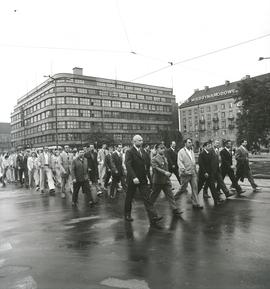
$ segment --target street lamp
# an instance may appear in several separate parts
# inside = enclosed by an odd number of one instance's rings
[[[56,147],[58,150],[58,121],[57,106],[57,95],[56,78],[55,78],[50,75],[45,75],[43,76],[49,78],[53,81],[54,81],[55,97],[55,117],[56,127],[55,125],[56,129],[55,128],[56,135]]]
[[[270,57],[259,57],[258,61],[261,61],[265,59],[270,59]]]

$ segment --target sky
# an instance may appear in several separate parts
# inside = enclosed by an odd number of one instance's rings
[[[194,90],[223,84],[225,80],[236,81],[247,75],[254,76],[270,72],[270,60],[257,61],[259,57],[270,57],[270,0],[245,1],[241,0],[191,0],[187,1],[177,0],[66,0],[10,0],[0,2],[0,19],[1,31],[0,36],[1,89],[0,122],[10,122],[10,115],[18,99],[45,80],[44,75],[60,73],[72,73],[72,67],[82,67],[84,75],[115,79],[168,87],[172,87],[178,103],[182,102],[192,95]],[[211,52],[238,44],[245,43],[216,53]]]

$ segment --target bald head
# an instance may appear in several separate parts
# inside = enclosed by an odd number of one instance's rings
[[[135,135],[133,138],[133,143],[137,148],[138,146],[138,148],[142,146],[143,142],[143,138],[139,135]]]

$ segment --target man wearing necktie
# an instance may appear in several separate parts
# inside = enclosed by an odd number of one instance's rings
[[[235,176],[233,168],[232,156],[231,147],[231,142],[232,141],[228,140],[224,142],[224,147],[220,152],[221,162],[221,166],[220,166],[222,178],[223,180],[227,174],[228,175],[232,183],[232,187],[235,188],[238,194],[244,193],[244,192],[238,183]]]
[[[142,197],[146,211],[147,211],[151,226],[152,225],[156,225],[157,222],[163,218],[159,217],[154,209],[153,205],[150,200],[150,190],[148,186],[147,172],[147,168],[149,167],[148,159],[144,150],[142,150],[143,138],[139,135],[135,135],[133,138],[133,147],[126,152],[125,161],[127,172],[127,190],[125,202],[125,220],[129,222],[133,221],[133,218],[131,217],[132,203],[133,198],[136,191],[138,189]]]

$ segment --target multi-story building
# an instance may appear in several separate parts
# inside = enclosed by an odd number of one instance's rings
[[[62,73],[54,75],[19,99],[11,116],[11,127],[12,143],[13,147],[20,146],[40,147],[46,145],[64,144],[77,145],[95,141],[92,135],[99,133],[108,135],[116,142],[121,142],[125,144],[130,144],[133,135],[138,133],[142,135],[147,143],[155,143],[161,140],[162,131],[178,129],[178,108],[171,88],[162,87],[88,76],[84,76],[81,68],[74,68],[73,73]]]
[[[11,128],[10,123],[0,123],[0,154],[9,151],[11,147]]]
[[[202,90],[195,90],[193,95],[187,99],[184,103],[179,106],[179,126],[184,138],[192,138],[196,148],[204,142],[215,139],[230,139],[234,144],[236,140],[237,131],[236,124],[237,113],[240,112],[240,103],[235,103],[234,96],[237,92],[238,84],[241,80],[231,83],[227,81],[222,85],[210,88],[207,86]],[[270,79],[270,73],[266,74],[253,77],[256,79]],[[250,79],[249,74],[243,79]]]

